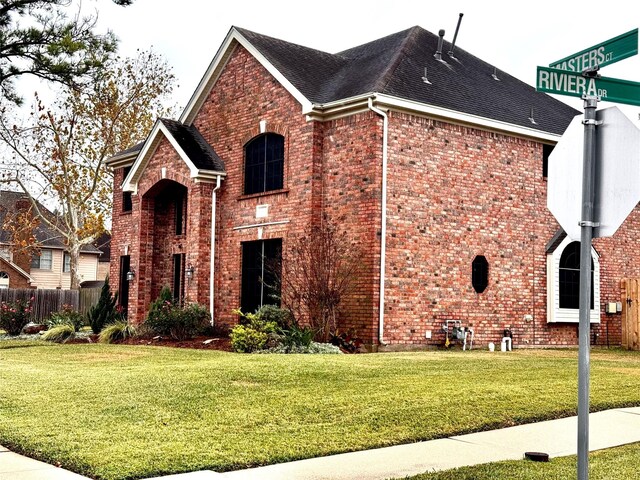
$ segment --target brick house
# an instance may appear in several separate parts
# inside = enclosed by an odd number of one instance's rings
[[[567,238],[546,208],[546,166],[549,153],[577,111],[514,78],[465,51],[446,42],[438,53],[439,37],[417,26],[333,55],[233,27],[229,32],[178,121],[159,119],[146,141],[109,159],[115,174],[111,276],[133,323],[143,321],[149,304],[167,284],[177,297],[208,305],[216,323],[235,324],[234,308],[253,309],[268,300],[260,279],[265,260],[279,256],[287,263],[287,238],[326,216],[336,220],[366,251],[358,290],[347,301],[340,327],[356,331],[372,348],[405,348],[444,344],[443,322],[454,319],[474,328],[476,344],[500,341],[505,328],[513,332],[515,346],[577,344],[577,297],[576,244]],[[613,238],[594,241],[594,307],[591,321],[599,342],[621,343],[621,314],[604,314],[604,304],[620,300],[620,279],[640,275],[640,251],[631,247],[640,228],[640,216],[636,209]]]

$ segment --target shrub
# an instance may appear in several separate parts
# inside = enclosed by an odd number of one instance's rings
[[[84,316],[79,312],[74,310],[72,306],[65,304],[61,311],[52,313],[45,323],[49,329],[56,326],[68,324],[72,326],[76,332],[80,330],[84,323]]]
[[[89,310],[88,315],[88,320],[94,334],[99,334],[103,327],[108,324],[113,322],[117,313],[116,311],[117,295],[112,295],[109,287],[109,279],[107,277],[101,291],[98,303]]]
[[[136,328],[124,321],[117,321],[104,327],[99,336],[98,341],[101,343],[110,343],[132,337],[136,336]]]
[[[34,299],[32,296],[29,301],[25,300],[17,300],[13,302],[0,302],[0,329],[5,330],[8,335],[13,336],[19,335],[26,324],[29,323],[31,311],[31,303]]]
[[[290,346],[280,345],[271,348],[258,351],[257,353],[293,354],[342,354],[343,352],[336,346],[325,343],[312,342],[307,346]]]
[[[150,312],[144,325],[158,335],[167,335],[176,340],[183,340],[191,337],[197,334],[205,325],[210,317],[206,308],[196,303],[191,304],[183,307],[166,300],[162,300],[162,304],[158,303],[159,298],[155,303],[157,308]]]
[[[71,339],[75,337],[75,330],[73,326],[69,324],[61,324],[55,326],[47,331],[41,336],[42,340],[58,343],[65,343]]]
[[[233,328],[230,335],[233,350],[245,353],[267,348],[270,352],[274,347],[289,351],[299,347],[304,349],[310,345],[315,333],[312,329],[299,326],[289,311],[272,305],[265,305],[254,313],[244,313],[239,309],[233,311],[240,316],[239,325]]]
[[[249,326],[237,325],[230,332],[231,345],[234,351],[242,353],[250,353],[264,348],[268,339],[268,334],[264,332],[256,330],[256,329]]]
[[[289,310],[278,307],[274,305],[263,305],[256,313],[264,323],[275,323],[279,329],[287,329],[296,323],[292,314]]]
[[[159,296],[150,304],[149,311],[147,315],[147,321],[156,322],[156,316],[163,316],[167,306],[175,304],[172,292],[168,286],[164,286],[161,290]]]
[[[310,346],[315,335],[315,332],[312,328],[302,327],[296,324],[292,324],[288,329],[282,329],[280,332],[280,343],[285,347],[308,347]]]

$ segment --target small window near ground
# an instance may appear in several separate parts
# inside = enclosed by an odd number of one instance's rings
[[[475,257],[472,263],[472,283],[474,290],[478,293],[484,292],[488,285],[489,265],[487,260],[485,256],[480,255]]]

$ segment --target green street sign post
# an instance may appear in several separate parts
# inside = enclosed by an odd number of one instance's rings
[[[569,71],[539,66],[537,70],[537,90],[549,93],[578,97],[589,96],[595,96],[604,101],[640,106],[640,82],[636,82],[606,77],[590,77]]]
[[[550,64],[549,67],[580,73],[584,71],[598,67],[603,67],[625,59],[638,53],[638,29],[635,29],[569,56]]]
[[[597,71],[602,67],[629,57],[638,53],[638,28],[579,52],[551,64],[555,68],[537,67],[537,90],[550,93],[580,97],[584,99],[584,130],[582,184],[582,204],[579,224],[580,232],[579,326],[578,379],[577,480],[588,480],[590,360],[589,356],[590,340],[591,250],[594,229],[601,226],[595,219],[595,211],[597,162],[613,162],[616,158],[596,158],[597,138],[596,127],[603,123],[597,120],[596,110],[598,101],[603,100],[640,106],[640,83],[598,76]]]

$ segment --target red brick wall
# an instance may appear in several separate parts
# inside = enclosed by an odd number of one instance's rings
[[[546,324],[546,245],[558,227],[546,206],[546,180],[542,178],[542,145],[536,142],[398,113],[391,113],[388,203],[386,339],[392,343],[424,345],[444,343],[443,322],[447,319],[462,319],[463,325],[474,326],[477,343],[499,342],[504,328],[513,330],[516,345],[575,345],[577,341],[577,324]],[[640,274],[640,254],[632,250],[633,232],[640,226],[635,212],[615,238],[593,242],[601,257],[601,298],[603,313],[606,302],[620,299],[620,278]],[[471,263],[476,255],[484,255],[489,263],[489,286],[482,294],[476,293],[471,284]],[[600,334],[598,343],[606,343],[606,329],[611,343],[620,343],[619,314],[609,317],[602,313],[602,325],[592,327]],[[432,331],[432,341],[425,338],[426,330]],[[532,315],[533,321],[525,321],[525,315]]]

